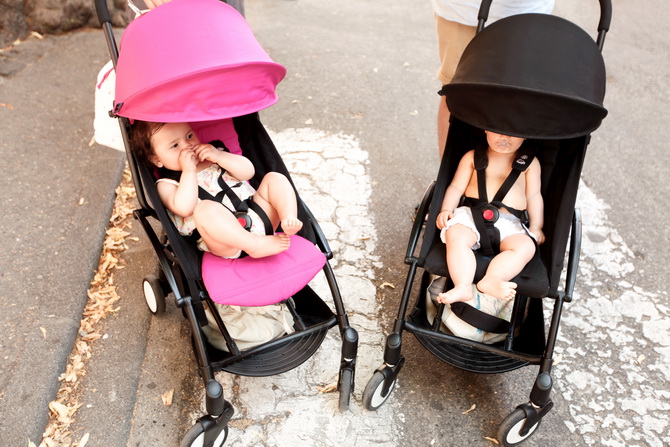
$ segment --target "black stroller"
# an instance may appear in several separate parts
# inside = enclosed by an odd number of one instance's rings
[[[442,89],[452,115],[447,141],[437,180],[431,183],[422,200],[410,235],[405,261],[409,269],[392,332],[387,336],[383,365],[375,371],[363,394],[364,407],[374,411],[388,399],[405,360],[401,352],[403,331],[411,332],[427,350],[445,363],[470,372],[490,374],[507,372],[529,365],[539,365],[539,371],[527,402],[518,406],[500,425],[497,438],[504,446],[515,446],[531,436],[553,405],[551,399],[553,354],[564,303],[571,302],[577,274],[581,241],[581,218],[575,205],[581,170],[591,133],[608,113],[602,106],[605,91],[605,69],[601,51],[611,18],[611,2],[602,0],[597,43],[573,23],[552,15],[526,14],[509,17],[484,27],[491,1],[485,0],[480,7],[478,32],[462,55],[453,81]],[[522,147],[533,148],[542,168],[541,189],[544,200],[544,232],[547,240],[536,250],[535,257],[513,281],[518,285],[509,321],[471,312],[453,304],[451,311],[469,324],[490,333],[500,334],[498,343],[485,343],[457,336],[441,326],[445,305],[439,304],[432,322],[427,310],[430,282],[435,277],[446,277],[444,290],[448,290],[450,281],[445,258],[445,248],[435,224],[445,192],[464,153],[486,142],[482,129],[527,138]],[[475,252],[477,263],[475,282],[481,279],[492,256],[482,255],[481,250]],[[543,313],[543,300],[553,300],[553,311],[546,329]],[[568,240],[570,244],[564,291],[559,290]],[[408,309],[415,279],[420,283],[414,306]],[[418,268],[424,272],[417,279]]]
[[[340,411],[348,409],[353,387],[358,334],[350,325],[332,268],[328,262],[333,256],[326,239],[313,215],[298,195],[298,217],[305,224],[287,251],[262,260],[283,256],[296,246],[309,248],[310,259],[304,260],[299,252],[281,258],[282,262],[266,263],[263,272],[253,270],[258,260],[248,257],[225,261],[225,266],[208,269],[194,241],[179,234],[158,196],[153,169],[139,161],[130,149],[128,134],[132,119],[162,122],[189,122],[196,131],[208,135],[202,141],[221,140],[233,146],[238,143],[242,153],[254,163],[255,176],[250,182],[254,188],[267,172],[279,172],[290,178],[287,169],[259,119],[257,111],[276,102],[275,86],[284,77],[285,69],[271,60],[256,41],[242,16],[231,7],[217,0],[175,0],[133,21],[125,31],[119,52],[113,34],[106,0],[96,0],[96,7],[116,70],[117,84],[113,115],[118,116],[140,208],[134,211],[135,218],[141,223],[155,250],[160,266],[158,274],[145,276],[143,287],[148,306],[155,315],[165,310],[165,296],[170,293],[191,327],[193,349],[206,390],[206,413],[182,439],[182,446],[206,445],[220,447],[225,443],[233,410],[214,374],[218,371],[257,377],[280,374],[299,366],[315,353],[332,327],[338,326],[342,341],[338,386]],[[251,348],[241,349],[231,336],[215,307],[215,301],[220,303],[224,304],[260,306],[280,302],[287,306],[293,321],[293,332]],[[331,293],[335,313],[307,284],[318,271],[323,271]],[[225,346],[225,351],[213,346],[204,329],[212,327],[212,317]],[[152,119],[158,107],[162,118],[171,114],[171,120]],[[162,231],[154,230],[150,217],[159,221]],[[243,275],[243,288],[232,282]],[[307,269],[315,270],[306,278]]]

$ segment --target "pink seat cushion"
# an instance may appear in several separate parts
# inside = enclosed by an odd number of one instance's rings
[[[323,267],[326,261],[325,255],[311,242],[299,236],[293,235],[289,249],[276,255],[262,258],[247,257],[235,259],[224,259],[205,251],[202,263],[202,275],[205,286],[213,301],[220,304],[247,306],[263,306],[277,303],[290,297],[307,285]]]

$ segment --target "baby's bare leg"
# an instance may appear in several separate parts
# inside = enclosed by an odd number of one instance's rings
[[[289,235],[295,234],[302,228],[303,224],[297,217],[297,202],[294,190],[287,178],[282,174],[275,172],[270,172],[264,176],[253,200],[265,211],[275,228],[281,223],[282,230]]]
[[[451,303],[459,301],[467,301],[473,298],[472,290],[472,286],[476,268],[476,260],[471,247],[477,242],[477,236],[469,227],[458,224],[449,228],[446,233],[447,259],[447,264],[450,276],[454,284],[454,288],[438,295],[437,302],[446,303]]]
[[[213,254],[223,257],[234,257],[240,250],[244,251],[251,257],[258,258],[276,254],[288,249],[290,245],[290,236],[282,234],[265,236],[253,234],[245,230],[230,211],[219,203],[208,200],[204,200],[197,205],[194,214],[196,226],[208,248]]]
[[[517,284],[509,281],[520,273],[528,262],[531,260],[535,252],[535,245],[529,236],[524,234],[516,234],[508,237],[503,240],[500,245],[501,252],[493,258],[488,268],[485,276],[478,282],[477,287],[480,291],[489,295],[502,299],[511,299],[515,297]]]

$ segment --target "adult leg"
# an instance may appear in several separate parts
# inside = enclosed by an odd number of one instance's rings
[[[271,172],[265,175],[258,188],[253,200],[264,210],[270,219],[275,229],[280,222],[283,231],[288,235],[292,235],[296,233],[301,229],[303,224],[297,217],[297,202],[294,190],[288,179],[282,174],[275,172]]]
[[[473,298],[472,290],[472,286],[476,268],[476,259],[471,247],[477,243],[477,235],[469,228],[461,224],[457,224],[450,227],[446,232],[445,238],[446,242],[447,252],[446,257],[449,274],[454,284],[453,288],[445,292],[438,295],[438,301],[442,303],[451,303],[459,301],[467,301]]]
[[[465,48],[476,33],[477,28],[446,20],[441,17],[436,15],[436,29],[438,41],[438,49],[440,61],[440,68],[438,73],[438,77],[443,86],[451,82],[461,56]],[[440,158],[442,158],[447,138],[449,126],[450,113],[444,97],[440,96],[440,100],[437,115],[437,124],[438,146]]]
[[[535,252],[535,245],[530,237],[525,234],[514,234],[501,241],[500,248],[500,253],[493,258],[488,266],[486,274],[477,284],[478,289],[482,292],[501,299],[511,299],[515,296],[517,284],[509,281],[518,275],[532,258]]]
[[[198,230],[208,248],[213,254],[223,257],[235,257],[240,250],[244,251],[251,257],[258,258],[276,254],[288,249],[290,245],[289,236],[283,234],[266,236],[253,234],[245,230],[239,223],[232,213],[221,204],[213,201],[203,200],[196,207],[194,211],[194,219]]]

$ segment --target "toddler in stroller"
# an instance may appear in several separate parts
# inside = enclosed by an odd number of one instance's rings
[[[478,290],[500,299],[512,299],[515,294],[516,283],[510,282],[533,257],[536,247],[531,237],[542,243],[545,239],[542,231],[544,207],[540,189],[541,179],[540,165],[533,154],[518,153],[525,138],[506,136],[486,131],[488,146],[467,152],[461,160],[452,181],[447,189],[436,222],[437,228],[441,230],[441,239],[446,245],[446,261],[454,287],[438,295],[438,301],[444,304],[471,300],[473,296],[472,285],[476,270],[476,260],[472,251],[484,246],[487,251],[500,252],[490,261],[486,274],[476,285]],[[495,191],[497,190],[491,203],[487,199],[491,187]],[[528,227],[521,221],[525,212],[528,216]],[[464,206],[455,207],[464,198]]]
[[[143,287],[149,310],[158,315],[165,307],[165,296],[170,292],[189,325],[193,351],[205,388],[206,414],[199,418],[182,439],[182,447],[203,445],[219,447],[225,443],[233,410],[214,374],[220,371],[251,377],[275,376],[298,367],[315,354],[331,328],[338,327],[342,342],[337,385],[341,412],[348,408],[353,389],[359,335],[350,325],[330,261],[334,256],[318,223],[297,192],[283,160],[260,121],[258,111],[277,103],[276,87],[286,74],[286,68],[274,62],[260,46],[243,17],[233,8],[217,0],[174,0],[135,19],[126,29],[118,50],[105,0],[96,0],[96,6],[116,71],[115,99],[112,112],[119,120],[139,207],[134,213],[151,242],[160,266],[158,274],[145,276]],[[286,308],[282,321],[291,327],[280,336],[250,347],[233,338],[233,325],[225,322],[216,305],[257,309],[277,303]],[[195,216],[193,223],[211,252],[198,250],[195,237],[184,237],[177,227],[179,217]],[[205,193],[199,205],[195,174],[201,167],[203,172],[211,168],[218,187]],[[218,172],[225,170],[230,174],[231,189],[245,188],[246,194],[227,194],[232,204],[229,210],[207,198],[218,195],[228,184]],[[257,214],[268,214],[268,222],[259,224],[247,215],[231,219],[241,208],[234,202],[254,193],[254,198],[245,202]],[[319,271],[324,274],[332,300],[333,310],[309,285]],[[175,129],[176,134],[164,140],[183,148],[177,155],[164,155],[162,137]],[[213,214],[223,219],[223,226],[211,231],[211,215],[200,216],[199,208],[215,210]],[[240,239],[220,243],[214,235],[225,231]],[[264,235],[246,232],[241,224],[264,227]],[[210,337],[214,325],[225,348],[216,345]],[[129,138],[135,132],[144,139],[144,151],[135,146],[138,138]],[[158,135],[142,122],[161,123]],[[249,252],[249,256],[235,257],[240,249]],[[280,225],[284,235],[271,234]],[[211,145],[194,144],[210,140]]]
[[[191,236],[196,229],[199,233],[198,248],[225,258],[238,258],[243,252],[252,257],[262,257],[276,254],[290,248],[290,235],[296,234],[302,227],[302,223],[297,217],[297,204],[295,194],[289,181],[282,173],[268,172],[261,181],[257,192],[247,181],[254,176],[254,165],[244,156],[217,148],[210,144],[201,144],[197,136],[188,123],[154,123],[139,121],[132,125],[130,139],[139,159],[152,164],[158,168],[157,189],[163,203],[172,213],[173,220],[181,235]],[[280,222],[284,233],[275,235],[274,230]]]
[[[533,434],[552,407],[554,351],[564,304],[572,300],[578,269],[581,240],[581,217],[575,206],[581,171],[591,132],[598,128],[608,111],[603,107],[606,77],[601,51],[611,18],[611,1],[601,0],[601,18],[596,42],[583,30],[565,19],[545,14],[524,14],[508,17],[484,27],[491,0],[481,2],[479,30],[462,55],[453,80],[441,89],[452,115],[445,148],[436,180],[427,188],[417,214],[428,218],[414,220],[404,260],[409,267],[392,332],[386,338],[383,364],[372,375],[363,394],[364,407],[375,411],[389,398],[406,359],[401,353],[404,331],[410,332],[429,352],[445,363],[464,371],[483,374],[506,373],[532,364],[539,368],[527,402],[518,405],[499,425],[497,438],[504,447],[517,446]],[[447,228],[448,218],[462,194],[479,199],[470,205],[481,208],[472,212],[473,219],[495,220],[500,208],[528,208],[530,230],[541,244],[538,249],[530,236],[519,234],[527,247],[505,279],[493,281],[493,288],[485,279],[497,257],[488,241],[497,231],[492,222],[474,226],[481,237],[481,248],[471,255],[477,237],[466,219],[458,259],[445,262],[454,250],[448,233],[459,225],[446,230],[446,250],[437,227]],[[498,191],[488,207],[489,188],[509,183],[511,188],[522,186],[513,178],[506,180],[510,162],[494,169],[493,182],[474,181],[471,177],[485,171],[487,162],[470,149],[485,146],[487,135],[483,130],[527,139],[520,146],[513,173],[525,179],[525,189],[509,194]],[[476,269],[467,266],[465,283],[472,288],[473,281],[494,294],[496,303],[507,297],[513,306],[508,321],[480,311],[467,303],[469,295],[447,285],[453,279],[473,257]],[[462,321],[501,339],[464,337],[441,326],[447,307]],[[432,321],[426,295],[436,296],[443,292]],[[545,321],[544,304],[553,304],[553,310]],[[444,289],[435,293],[437,278],[444,279]],[[419,288],[413,307],[410,300],[417,282]],[[449,192],[449,185],[455,182],[459,187]],[[561,278],[568,254],[564,283]]]

